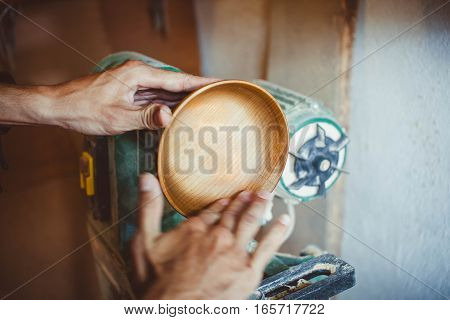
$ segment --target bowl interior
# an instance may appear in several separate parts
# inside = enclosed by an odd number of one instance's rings
[[[188,216],[198,211],[219,198],[233,197],[242,190],[261,190],[272,191],[279,181],[286,161],[288,146],[288,130],[286,121],[280,107],[271,95],[256,85],[242,81],[223,81],[201,88],[186,98],[175,110],[172,122],[165,130],[161,138],[158,157],[158,174],[164,194],[173,207],[182,214]]]

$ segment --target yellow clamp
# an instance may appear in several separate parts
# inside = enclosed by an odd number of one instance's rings
[[[80,187],[85,190],[87,196],[92,196],[95,194],[94,181],[94,161],[92,156],[87,152],[83,152],[80,158]]]

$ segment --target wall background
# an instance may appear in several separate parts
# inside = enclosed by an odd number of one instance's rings
[[[342,296],[354,299],[429,299],[445,298],[430,287],[449,297],[450,293],[449,249],[450,211],[450,163],[448,159],[450,147],[450,90],[450,6],[447,6],[353,69],[351,76],[350,146],[348,160],[348,169],[351,173],[347,178],[345,198],[344,229],[380,253],[385,259],[347,234],[343,236],[342,250],[343,258],[355,266],[357,274],[357,286]],[[354,53],[354,63],[421,18],[444,1],[384,1],[362,1],[359,10]],[[407,270],[410,275],[391,264],[387,259]]]

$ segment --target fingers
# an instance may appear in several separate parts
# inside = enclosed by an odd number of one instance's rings
[[[159,183],[157,179],[152,175],[147,173],[140,176],[139,186],[140,192],[139,227],[139,233],[143,236],[145,247],[149,248],[161,232],[161,222],[163,210],[163,200]]]
[[[290,222],[290,218],[288,215],[284,214],[273,224],[267,234],[263,238],[260,242],[252,258],[252,263],[253,267],[257,270],[263,270],[264,268],[272,257],[282,244]]]
[[[169,107],[173,107],[177,106],[188,93],[186,92],[170,92],[165,90],[157,89],[147,89],[143,90],[138,90],[134,95],[134,105],[139,106],[144,106],[152,104],[163,104]]]
[[[148,276],[148,262],[142,235],[141,234],[137,234],[132,243],[131,250],[132,257],[133,261],[134,270],[135,270],[134,274],[138,283],[142,283],[146,281]]]
[[[239,215],[247,206],[247,204],[251,202],[252,198],[252,193],[248,191],[242,191],[238,195],[230,204],[224,211],[219,224],[224,227],[232,231],[236,223],[236,219]]]
[[[131,85],[141,88],[148,88],[161,89],[174,92],[192,91],[211,83],[219,81],[217,79],[200,77],[188,74],[158,69],[144,64],[143,64],[136,68],[131,78],[130,79]]]
[[[219,219],[221,215],[221,213],[226,207],[230,202],[230,200],[228,199],[221,199],[217,201],[216,201],[203,210],[202,210],[198,216],[205,224],[210,225],[216,223]]]
[[[180,104],[181,100],[177,101],[172,101],[157,99],[151,99],[149,100],[145,99],[141,99],[139,100],[135,100],[133,104],[134,106],[143,107],[147,106],[151,104],[161,104],[169,107],[170,108],[176,107],[176,106]]]
[[[186,95],[189,92],[211,83],[218,81],[218,79],[199,77],[179,72],[174,72],[155,68],[138,61],[128,61],[114,70],[116,76],[122,79],[133,92],[131,96],[127,96],[127,101],[130,101],[134,107],[143,107],[145,108],[133,112],[130,121],[134,121],[131,129],[148,129],[153,130],[165,127],[169,124],[172,119],[172,114],[169,107],[173,107],[179,104]],[[144,107],[149,104],[152,103],[150,107]],[[127,128],[123,131],[130,130]]]
[[[139,115],[139,119],[142,128],[151,129],[149,130],[154,130],[165,127],[171,122],[172,118],[172,113],[169,107],[165,105],[159,104],[154,104],[140,110],[136,111]]]
[[[270,201],[272,197],[269,192],[260,191],[256,193],[256,195],[253,201],[247,209],[240,217],[237,227],[236,232],[236,241],[239,246],[246,248],[250,240],[252,240],[260,228],[261,224],[261,220],[264,215],[267,205],[268,201]]]
[[[188,93],[186,92],[172,92],[160,89],[159,89],[147,88],[149,89],[137,90],[134,96],[135,102],[136,100],[147,99],[159,99],[169,101],[179,101],[186,97]]]

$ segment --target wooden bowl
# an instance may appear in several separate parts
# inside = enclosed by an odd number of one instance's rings
[[[245,81],[227,80],[208,85],[187,96],[175,109],[172,122],[164,131],[161,138],[158,155],[158,174],[162,189],[169,203],[179,212],[186,216],[191,215],[218,199],[232,197],[242,190],[261,191],[272,191],[276,186],[281,176],[287,159],[289,134],[287,123],[281,108],[277,102],[267,91],[256,85]]]

